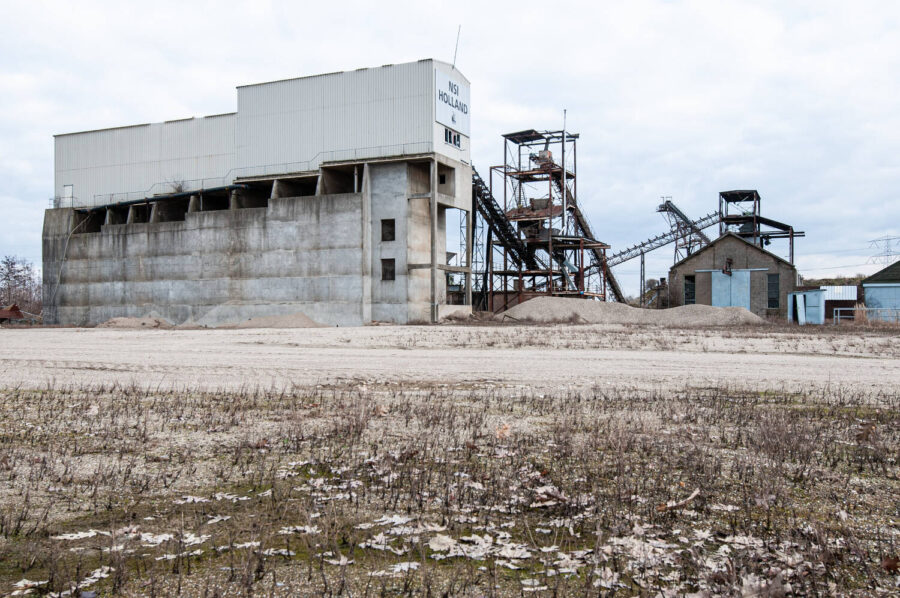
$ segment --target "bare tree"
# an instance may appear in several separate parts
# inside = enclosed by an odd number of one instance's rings
[[[42,308],[41,285],[40,275],[36,272],[32,263],[25,259],[12,255],[6,255],[0,261],[0,302],[4,305],[18,304],[23,311],[35,314],[40,314]]]

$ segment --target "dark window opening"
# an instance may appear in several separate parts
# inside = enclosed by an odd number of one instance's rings
[[[105,219],[105,211],[97,210],[92,211],[75,211],[73,234],[101,232],[101,228]]]
[[[394,241],[396,237],[395,236],[395,219],[381,219],[381,241]]]
[[[780,307],[780,281],[779,274],[767,274],[768,292],[768,308],[772,309],[776,309]]]
[[[381,259],[382,281],[391,281],[395,280],[395,259]]]
[[[158,213],[158,218],[160,222],[171,222],[184,221],[189,205],[189,198],[186,197],[182,198],[172,198],[156,202]]]
[[[684,305],[692,305],[696,303],[696,280],[695,275],[686,275],[684,278]]]
[[[200,207],[201,211],[213,211],[228,210],[230,206],[230,200],[227,194],[222,194],[218,195],[200,195]]]
[[[445,142],[458,148],[462,147],[461,146],[461,141],[460,134],[453,131],[451,129],[445,128]]]
[[[455,195],[455,169],[439,163],[437,165],[438,192],[448,195]]]

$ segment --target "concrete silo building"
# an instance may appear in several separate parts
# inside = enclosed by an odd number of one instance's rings
[[[450,266],[447,257],[448,214],[455,209],[465,226],[460,238],[470,238],[472,218],[469,81],[450,65],[434,60],[422,61],[238,87],[235,113],[55,136],[55,205],[44,214],[43,249],[45,323],[92,325],[114,317],[161,316],[171,321],[213,325],[256,317],[301,312],[323,324],[357,325],[372,321],[435,321],[450,311],[471,309],[471,269],[468,257]],[[463,305],[447,305],[447,274],[463,282]],[[471,241],[461,254],[471,256]]]

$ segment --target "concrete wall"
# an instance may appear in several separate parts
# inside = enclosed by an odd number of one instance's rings
[[[272,199],[269,207],[189,213],[184,221],[147,224],[104,225],[100,233],[70,234],[74,211],[67,209],[48,210],[45,217],[44,235],[45,299],[48,323],[87,325],[100,323],[112,317],[158,315],[178,324],[188,321],[209,325],[267,315],[280,315],[301,312],[324,324],[358,325],[366,321],[364,283],[369,264],[364,249],[364,193]],[[66,258],[60,277],[58,273],[64,250]]]
[[[373,241],[372,245],[371,264],[373,274],[372,281],[372,319],[378,321],[389,321],[403,323],[408,322],[407,288],[408,284],[406,239],[409,232],[407,224],[407,164],[403,162],[369,165],[370,176],[372,207],[370,228]],[[382,241],[381,219],[393,219],[395,223],[395,241]],[[395,259],[395,281],[382,281],[382,259]]]
[[[684,275],[696,275],[696,304],[711,305],[712,276],[710,270],[722,270],[730,257],[733,270],[742,270],[764,268],[764,271],[750,271],[750,303],[752,312],[761,316],[776,316],[787,317],[787,293],[795,291],[797,280],[796,268],[772,255],[734,236],[724,236],[671,269],[669,275],[670,306],[684,305]],[[767,276],[769,274],[779,273],[779,309],[768,309],[768,293]]]
[[[272,197],[265,208],[237,199],[228,210],[186,212],[190,203],[187,198],[152,204],[161,221],[127,224],[127,207],[89,212],[61,208],[46,211],[43,237],[45,322],[91,326],[115,317],[161,316],[176,324],[188,322],[211,326],[255,317],[301,312],[324,324],[357,325],[374,320],[402,323],[432,320],[431,257],[431,160],[365,163],[356,167],[360,177],[360,192],[296,197]],[[471,207],[468,166],[444,159],[445,182],[437,191],[436,263],[446,264],[446,210],[451,206]],[[446,304],[446,274],[440,270],[436,277],[436,303]],[[382,259],[395,259],[395,280],[382,280]],[[382,240],[383,219],[394,219],[395,240]]]

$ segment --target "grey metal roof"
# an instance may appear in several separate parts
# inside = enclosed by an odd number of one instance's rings
[[[862,284],[879,283],[900,283],[900,261],[897,261],[862,281]]]

